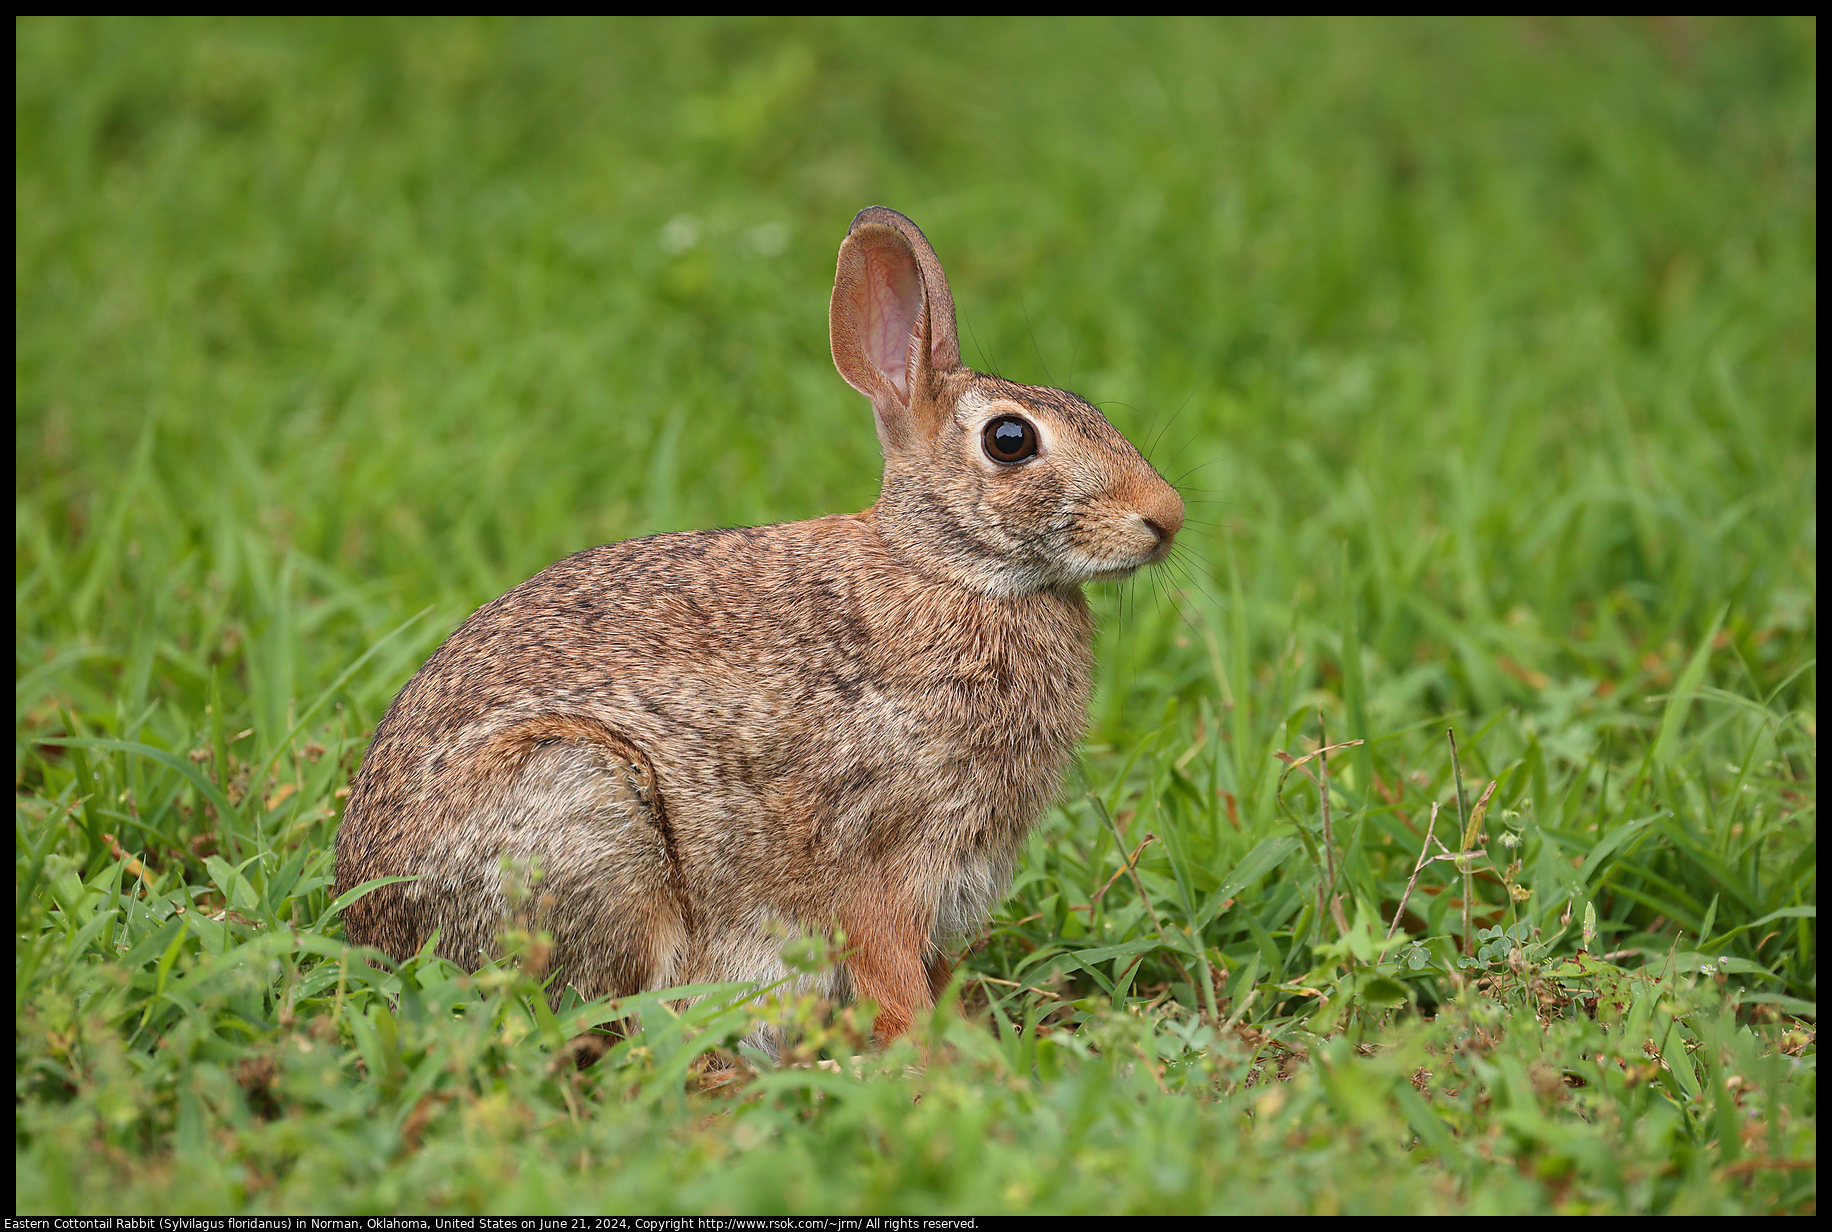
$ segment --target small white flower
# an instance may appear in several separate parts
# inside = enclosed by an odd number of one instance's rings
[[[766,222],[750,228],[746,234],[749,245],[759,256],[772,257],[779,255],[786,249],[788,242],[788,228],[780,222]]]
[[[669,220],[662,229],[660,236],[660,244],[663,251],[671,255],[679,254],[693,247],[699,242],[701,229],[699,220],[694,215],[682,213]]]

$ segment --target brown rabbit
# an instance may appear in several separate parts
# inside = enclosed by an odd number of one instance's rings
[[[912,221],[876,206],[857,215],[840,249],[830,312],[832,355],[841,375],[872,402],[885,461],[880,499],[863,513],[767,527],[660,534],[587,550],[557,563],[478,611],[436,651],[391,705],[354,783],[336,846],[337,893],[385,875],[418,877],[376,889],[345,912],[348,939],[405,959],[437,932],[436,952],[469,969],[493,952],[507,918],[550,933],[554,995],[570,983],[589,999],[698,983],[784,979],[783,938],[844,932],[846,956],[836,969],[803,985],[876,1002],[879,1039],[902,1034],[949,980],[948,943],[979,928],[1006,892],[1017,856],[1085,731],[1093,626],[1081,584],[1122,578],[1167,556],[1184,517],[1181,498],[1095,408],[1072,394],[978,374],[961,365],[952,295],[934,251]]]

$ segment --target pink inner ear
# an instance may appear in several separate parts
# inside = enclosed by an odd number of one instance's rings
[[[910,364],[913,340],[921,307],[921,284],[912,265],[904,261],[884,261],[881,254],[875,254],[868,267],[866,317],[864,344],[869,362],[888,379],[900,398],[907,400],[910,393]]]

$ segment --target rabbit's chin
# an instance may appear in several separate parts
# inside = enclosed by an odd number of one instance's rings
[[[1079,594],[1085,586],[1092,583],[1121,581],[1130,577],[1144,566],[1140,563],[1115,567],[1077,566],[1014,570],[989,578],[977,574],[966,584],[998,600],[1022,600],[1030,596],[1048,593],[1063,594]]]
[[[990,585],[983,585],[984,589],[999,599],[1013,599],[1044,592],[1079,592],[1086,584],[1124,581],[1153,561],[1144,560],[1116,565],[1105,562],[1057,562],[1051,567],[1029,570],[1015,571],[999,577]]]
[[[1085,577],[1084,581],[1089,583],[1100,582],[1116,582],[1125,580],[1136,574],[1149,561],[1144,563],[1107,569],[1091,573]]]
[[[1063,571],[1067,580],[1076,585],[1099,582],[1114,582],[1126,580],[1148,565],[1156,564],[1169,555],[1171,545],[1167,540],[1148,554],[1132,559],[1119,561],[1082,559],[1071,562]]]

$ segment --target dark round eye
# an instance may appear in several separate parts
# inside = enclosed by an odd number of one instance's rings
[[[1027,419],[1006,414],[990,421],[983,430],[983,442],[986,455],[994,462],[1003,465],[1018,465],[1039,453],[1039,440],[1037,430]]]

